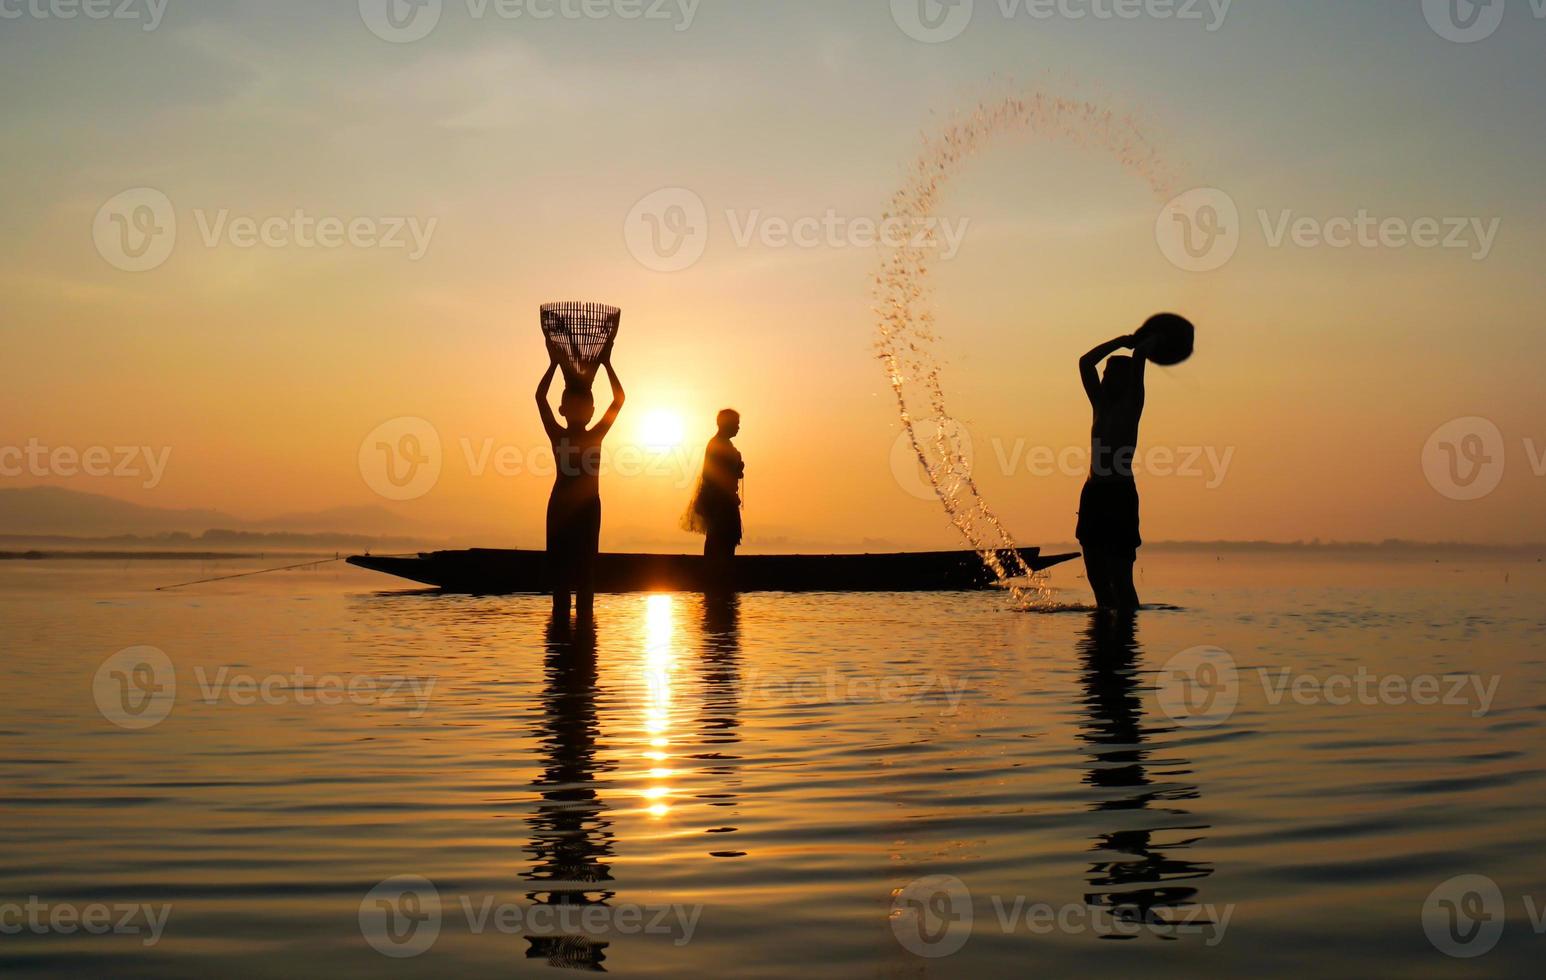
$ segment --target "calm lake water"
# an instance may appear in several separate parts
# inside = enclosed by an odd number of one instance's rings
[[[397,591],[392,580],[339,566],[156,594],[152,586],[240,569],[240,563],[3,563],[0,612],[11,675],[1,712],[0,972],[7,976],[535,976],[570,967],[629,975],[898,976],[1240,973],[1280,976],[1538,976],[1546,941],[1538,921],[1546,904],[1546,567],[1532,562],[1342,561],[1150,555],[1142,562],[1144,598],[1180,607],[1121,623],[1078,612],[1014,613],[1001,595],[747,597],[725,607],[690,596],[603,597],[595,637],[557,635],[541,599],[445,597]],[[1074,570],[1054,579],[1082,601]]]

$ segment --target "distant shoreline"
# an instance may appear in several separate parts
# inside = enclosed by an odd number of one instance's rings
[[[407,553],[448,547],[448,543],[416,537],[359,535],[346,533],[244,532],[213,530],[198,534],[172,533],[152,535],[93,535],[0,533],[0,554],[73,554],[87,551],[107,554],[228,555],[237,554],[250,556],[355,554],[369,551]]]
[[[1205,541],[1156,542],[1144,545],[1144,550],[1162,552],[1223,553],[1342,554],[1363,554],[1387,557],[1411,555],[1453,554],[1477,556],[1532,558],[1546,557],[1546,544],[1538,543],[1510,544],[1489,544],[1458,542],[1421,542],[1401,540],[1388,540],[1380,542],[1335,542]]]
[[[1139,555],[1150,554],[1237,555],[1276,555],[1284,557],[1358,557],[1391,559],[1486,558],[1526,561],[1546,561],[1546,544],[1494,545],[1457,542],[1419,542],[1405,541],[1363,542],[1176,541],[1147,543]],[[239,561],[342,558],[356,554],[381,553],[383,549],[367,547],[304,547],[262,551],[180,550],[164,548],[102,548],[99,543],[49,537],[49,549],[31,548],[24,550],[0,550],[0,561]],[[776,553],[823,554],[875,554],[909,550],[950,550],[934,546],[909,549],[899,547],[882,551],[825,550],[820,548],[782,550]],[[1079,552],[1077,543],[1044,545],[1043,553]],[[396,553],[408,554],[459,549],[442,546],[405,547]],[[742,549],[744,554],[775,553],[753,546]],[[640,553],[675,554],[681,551],[642,549]],[[634,551],[626,547],[606,550]]]
[[[26,552],[0,551],[0,561],[100,560],[105,561],[135,560],[154,561],[196,560],[211,561],[290,559],[345,557],[344,553],[326,552],[272,552],[258,553],[224,552],[132,551],[101,551],[81,550],[77,551]]]

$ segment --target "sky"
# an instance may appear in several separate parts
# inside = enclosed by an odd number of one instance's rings
[[[1198,353],[1188,364],[1150,372],[1140,482],[1146,539],[1545,541],[1546,426],[1538,376],[1546,345],[1542,174],[1546,23],[1529,0],[1476,8],[1434,2],[966,0],[701,0],[420,0],[332,0],[121,0],[87,9],[73,0],[0,0],[0,206],[10,226],[0,240],[0,487],[58,485],[158,507],[210,507],[252,518],[346,506],[385,505],[431,533],[538,547],[550,478],[532,392],[546,363],[536,310],[548,300],[593,300],[625,310],[615,361],[629,396],[603,487],[606,547],[693,548],[676,524],[718,408],[743,412],[749,546],[764,550],[952,546],[955,534],[904,452],[896,404],[876,354],[873,279],[881,257],[866,237],[930,135],[982,101],[1011,92],[1065,92],[1134,120],[1171,176],[1162,194],[1099,148],[1008,132],[962,164],[939,204],[951,244],[931,263],[938,352],[950,418],[969,436],[982,493],[1022,544],[1071,540],[1090,418],[1075,366],[1084,351],[1170,309],[1198,323]],[[1177,214],[1194,224],[1193,252],[1177,252]]]

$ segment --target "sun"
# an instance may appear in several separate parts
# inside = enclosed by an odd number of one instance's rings
[[[640,428],[640,441],[644,447],[657,451],[674,449],[682,444],[685,438],[685,427],[681,414],[667,410],[655,410],[644,416]]]

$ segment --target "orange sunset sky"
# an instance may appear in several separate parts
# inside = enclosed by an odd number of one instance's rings
[[[356,505],[386,505],[432,536],[539,546],[548,480],[523,470],[545,443],[531,394],[546,363],[536,307],[560,298],[610,302],[625,310],[615,361],[631,398],[612,444],[668,457],[646,473],[605,478],[606,547],[693,548],[675,524],[718,408],[742,411],[750,547],[950,546],[956,541],[938,505],[907,492],[917,475],[892,455],[901,427],[875,348],[874,249],[825,233],[809,247],[779,241],[778,222],[878,217],[927,131],[1005,85],[1067,89],[1138,117],[1176,176],[1174,189],[1219,188],[1239,207],[1238,251],[1210,272],[1178,269],[1155,240],[1164,200],[1099,152],[1011,135],[965,166],[940,208],[963,232],[956,255],[935,263],[940,345],[951,412],[971,434],[983,493],[1023,544],[1070,541],[1082,471],[1031,473],[1032,452],[1084,448],[1090,420],[1075,365],[1083,351],[1170,308],[1198,322],[1198,354],[1185,366],[1150,373],[1144,444],[1199,456],[1195,475],[1141,476],[1146,539],[1546,540],[1539,457],[1546,449],[1539,369],[1546,351],[1540,112],[1546,25],[1521,9],[1499,34],[1475,45],[1446,41],[1412,4],[1239,4],[1219,27],[1164,21],[1006,21],[990,3],[956,39],[930,44],[910,37],[883,2],[704,3],[686,20],[478,20],[457,0],[426,38],[399,44],[376,35],[353,4],[174,4],[157,26],[20,19],[0,22],[4,116],[0,314],[8,382],[0,399],[0,447],[169,447],[161,481],[24,471],[0,476],[0,489],[54,484],[161,508],[216,508],[244,518]],[[443,443],[439,481],[414,500],[386,501],[360,472],[361,443],[378,426],[406,416],[429,421]],[[1443,424],[1471,416],[1495,425],[1507,461],[1496,489],[1478,500],[1451,500],[1424,475],[1424,445]],[[177,219],[175,245],[155,269],[125,272],[103,250],[101,209],[138,187],[163,193]],[[414,219],[426,247],[309,247],[292,237],[244,244],[231,220],[294,219]],[[1376,220],[1465,219],[1467,248],[1273,240],[1282,216],[1313,219],[1324,233],[1363,212]],[[639,255],[640,202],[673,187],[702,202],[701,258],[677,272]],[[520,473],[475,466],[487,447],[523,461]]]

